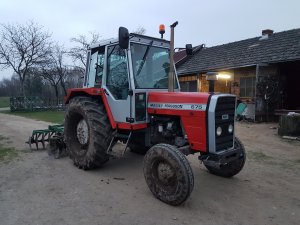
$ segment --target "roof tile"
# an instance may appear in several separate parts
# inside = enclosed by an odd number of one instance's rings
[[[257,37],[235,42],[203,49],[188,59],[182,64],[178,66],[177,73],[180,75],[212,71],[220,69],[232,68],[258,64],[259,63],[271,63],[294,60],[300,60],[300,28],[276,33],[263,40],[258,40],[262,37]]]

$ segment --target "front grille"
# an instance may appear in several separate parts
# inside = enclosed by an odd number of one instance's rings
[[[230,124],[234,125],[235,109],[236,98],[231,96],[227,96],[225,97],[219,97],[217,101],[215,112],[215,131],[219,127],[223,128],[222,129],[222,134],[218,137],[216,133],[216,150],[217,152],[225,149],[233,147],[233,144],[234,132],[230,133],[228,131],[228,127]]]

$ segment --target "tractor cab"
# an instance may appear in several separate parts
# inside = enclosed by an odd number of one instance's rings
[[[146,36],[132,33],[129,35],[128,46],[122,44],[122,38],[105,41],[91,46],[88,50],[87,65],[84,83],[84,88],[92,88],[96,87],[103,88],[114,118],[118,122],[142,123],[148,120],[146,112],[146,99],[149,92],[160,91],[166,92],[168,89],[168,78],[170,70],[170,42],[166,40]],[[176,76],[174,87],[175,91],[179,91],[179,84]]]

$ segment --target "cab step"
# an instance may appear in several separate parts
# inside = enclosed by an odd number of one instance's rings
[[[120,158],[123,157],[126,152],[131,136],[132,132],[131,132],[128,134],[123,134],[119,133],[116,131],[113,135],[112,139],[108,148],[106,152],[107,152],[107,154],[112,156],[116,158]]]

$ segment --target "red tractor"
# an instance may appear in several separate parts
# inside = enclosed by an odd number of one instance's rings
[[[118,142],[124,143],[123,155],[128,148],[134,152],[145,154],[144,161],[144,174],[147,185],[153,194],[160,200],[171,205],[178,205],[184,202],[192,192],[194,184],[194,176],[189,163],[185,156],[191,154],[199,154],[199,158],[211,173],[223,177],[231,177],[240,172],[244,165],[246,156],[243,145],[235,135],[235,120],[236,96],[228,94],[204,93],[191,93],[181,92],[173,63],[174,47],[174,28],[178,23],[174,23],[171,27],[171,41],[132,33],[129,34],[127,28],[119,27],[119,38],[93,45],[88,49],[86,73],[83,88],[70,89],[65,100],[67,107],[65,117],[64,138],[68,153],[76,166],[81,169],[90,169],[104,165],[114,153],[113,146]]]

